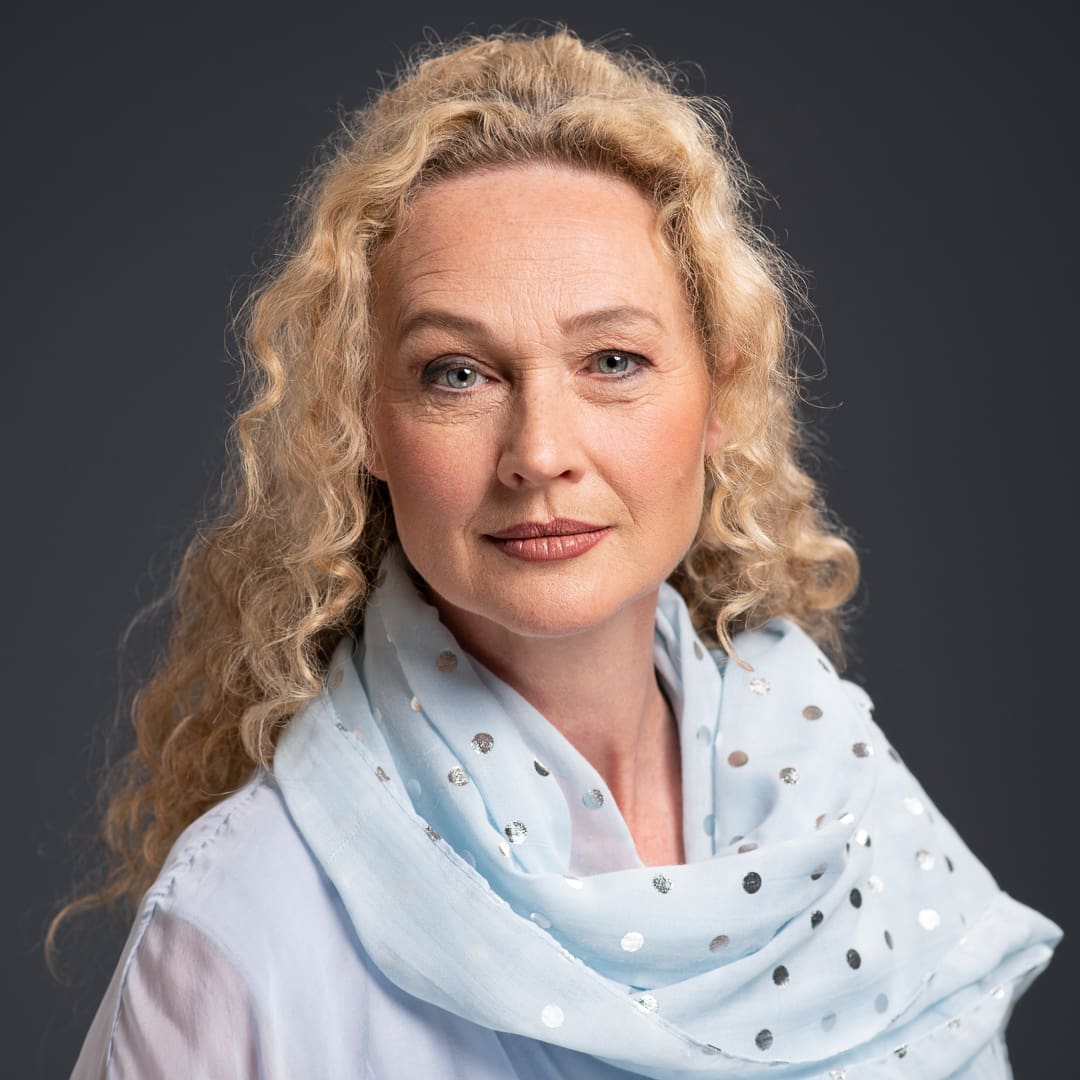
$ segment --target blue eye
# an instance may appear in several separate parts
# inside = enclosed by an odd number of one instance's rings
[[[438,376],[443,379],[444,384],[454,389],[468,389],[476,384],[478,373],[473,369],[466,366],[456,366],[442,370]]]
[[[595,358],[597,368],[602,374],[615,376],[633,374],[642,364],[641,359],[632,354],[615,350],[597,354]]]
[[[452,390],[468,390],[474,388],[478,383],[481,377],[478,371],[467,364],[459,363],[454,363],[441,366],[435,366],[425,371],[423,375],[423,382],[429,385]]]

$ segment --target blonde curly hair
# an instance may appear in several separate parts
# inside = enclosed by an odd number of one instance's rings
[[[728,441],[708,462],[705,500],[697,537],[671,582],[681,591],[701,632],[730,651],[732,634],[781,613],[797,622],[839,661],[844,609],[858,582],[857,557],[821,504],[815,484],[799,464],[804,442],[796,418],[793,311],[805,303],[799,275],[755,224],[753,185],[729,138],[720,104],[679,92],[674,75],[651,59],[584,43],[564,28],[540,35],[506,33],[430,47],[410,61],[394,83],[346,120],[296,197],[285,249],[253,289],[236,322],[245,357],[245,404],[235,420],[220,513],[191,541],[164,600],[172,605],[171,634],[157,669],[131,702],[136,745],[117,765],[102,835],[113,862],[101,888],[66,905],[53,920],[45,945],[51,956],[60,921],[82,908],[138,902],[184,827],[272,760],[276,734],[306,701],[319,693],[330,653],[339,636],[360,624],[372,581],[394,528],[387,492],[366,470],[373,363],[370,283],[374,257],[399,226],[416,190],[441,178],[480,168],[537,161],[579,167],[623,177],[654,202],[663,236],[681,274],[712,372]]]

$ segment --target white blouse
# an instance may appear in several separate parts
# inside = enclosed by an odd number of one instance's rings
[[[628,1075],[586,1056],[541,1042],[487,1030],[403,993],[383,976],[360,946],[339,898],[294,827],[270,774],[259,772],[248,785],[204,814],[181,835],[153,887],[147,892],[72,1075],[73,1080],[182,1077],[202,1080],[395,1078],[600,1080]]]

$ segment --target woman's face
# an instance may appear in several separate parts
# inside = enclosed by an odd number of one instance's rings
[[[654,231],[655,210],[637,190],[622,180],[566,167],[507,167],[442,181],[418,193],[408,227],[383,250],[375,269],[375,313],[380,346],[372,470],[389,488],[400,541],[409,560],[428,584],[444,620],[463,638],[503,633],[536,636],[569,635],[589,630],[631,609],[651,615],[658,586],[678,564],[694,537],[703,505],[704,458],[721,444],[712,414],[710,381],[676,271]]]

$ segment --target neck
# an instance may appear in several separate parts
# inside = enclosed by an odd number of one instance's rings
[[[523,637],[487,620],[434,600],[443,621],[472,656],[514,689],[563,734],[601,775],[619,806],[643,862],[650,866],[683,863],[680,749],[676,721],[658,683],[653,662],[656,592],[641,598],[603,624],[575,635],[552,637]]]

